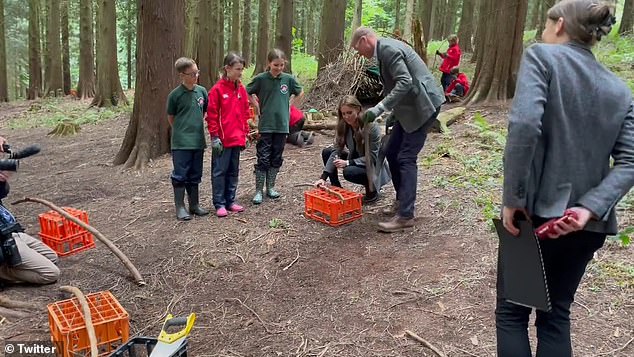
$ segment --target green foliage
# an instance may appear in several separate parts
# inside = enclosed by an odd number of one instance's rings
[[[618,242],[622,247],[628,247],[631,243],[632,238],[632,234],[634,234],[634,227],[632,226],[628,226],[623,230],[619,232],[616,236],[610,236],[609,240]]]
[[[297,77],[305,92],[309,91],[310,87],[317,78],[317,61],[315,57],[301,52],[296,52],[294,51],[292,55],[292,64],[293,74]],[[251,65],[243,71],[242,82],[246,85],[251,81],[253,72],[256,64]]]
[[[495,145],[498,149],[504,147],[506,143],[506,138],[504,134],[499,131],[493,129],[492,127],[478,111],[474,116],[473,123],[467,123],[466,125],[476,128],[479,132],[479,134],[484,143],[490,145]]]
[[[599,61],[621,78],[627,83],[630,88],[634,91],[634,35],[620,37],[617,31],[618,27],[613,27],[613,31],[595,46],[593,51]]]
[[[8,127],[12,129],[23,129],[43,127],[53,128],[58,124],[64,121],[70,121],[78,125],[89,124],[94,124],[114,119],[123,115],[130,115],[132,111],[132,105],[107,108],[88,108],[88,103],[83,101],[75,100],[71,101],[63,98],[47,98],[32,103],[29,110],[11,118],[8,122]]]
[[[277,218],[274,218],[270,220],[269,224],[269,228],[276,229],[284,229],[288,227],[287,223],[282,220]]]

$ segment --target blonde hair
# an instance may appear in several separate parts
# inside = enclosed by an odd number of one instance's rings
[[[614,8],[611,4],[597,0],[563,0],[550,8],[547,12],[548,19],[556,22],[559,18],[563,18],[564,22],[564,30],[573,41],[592,46],[611,31],[612,25],[617,21],[613,14]]]

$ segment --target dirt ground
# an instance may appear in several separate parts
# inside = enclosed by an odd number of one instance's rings
[[[418,227],[402,234],[381,234],[376,231],[376,223],[386,218],[377,212],[392,201],[393,188],[385,188],[379,204],[367,207],[362,219],[336,229],[303,217],[305,188],[295,184],[313,182],[321,173],[320,150],[333,140],[323,132],[313,146],[301,149],[287,145],[284,164],[278,182],[283,197],[276,201],[267,200],[260,206],[252,206],[254,147],[242,153],[239,199],[246,207],[246,212],[219,219],[212,215],[187,222],[175,221],[169,177],[172,162],[168,155],[156,159],[145,172],[126,171],[110,165],[122,141],[128,121],[124,118],[84,127],[78,135],[59,139],[45,136],[50,129],[8,130],[5,121],[26,107],[1,107],[1,134],[17,147],[38,142],[44,147],[41,155],[23,160],[19,173],[13,176],[11,193],[5,204],[26,196],[45,198],[59,205],[87,210],[91,223],[129,256],[149,284],[138,288],[124,267],[100,241],[95,248],[61,260],[62,277],[57,284],[41,287],[11,286],[2,293],[12,299],[34,301],[42,308],[26,319],[0,322],[0,336],[6,340],[50,340],[45,305],[69,297],[58,290],[61,285],[74,285],[87,293],[110,290],[130,314],[130,335],[156,336],[167,312],[180,315],[196,312],[198,319],[190,337],[190,356],[435,356],[431,350],[403,335],[407,329],[421,336],[449,356],[495,356],[494,304],[497,240],[482,216],[474,192],[434,186],[434,178],[448,176],[457,166],[450,156],[420,170],[417,203]],[[634,306],[632,302],[634,273],[615,275],[604,266],[632,266],[633,251],[611,243],[598,253],[597,260],[590,268],[573,307],[573,341],[576,356],[634,356]],[[478,139],[467,122],[471,114],[450,128],[455,147],[467,153],[476,147]],[[9,207],[33,236],[39,231],[37,215],[47,210],[44,206],[28,203]],[[204,206],[211,207],[209,157],[207,153],[201,194]],[[443,140],[443,134],[431,134],[421,157],[431,153]],[[504,126],[504,111],[496,110],[487,119],[499,126]],[[275,218],[281,221],[272,229],[269,222]]]

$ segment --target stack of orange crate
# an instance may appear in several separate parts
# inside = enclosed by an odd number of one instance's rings
[[[68,220],[55,211],[50,211],[39,215],[40,228],[41,228],[39,235],[43,242],[56,252],[60,256],[65,256],[73,254],[95,247],[94,238],[92,234],[75,223]],[[63,207],[64,210],[74,217],[87,224],[89,224],[87,212],[69,207]]]
[[[56,347],[58,355],[63,357],[80,356],[90,356],[90,344],[81,307],[76,297],[68,300],[59,301],[48,305],[49,324],[52,342]],[[98,344],[99,356],[108,356],[129,339],[129,314],[119,303],[110,291],[105,291],[86,295]]]
[[[362,217],[362,196],[363,195],[334,186],[330,186],[327,190],[318,188],[305,192],[305,216],[312,219],[322,222],[334,227],[349,223]],[[336,192],[342,196],[343,200],[338,196],[328,191]]]

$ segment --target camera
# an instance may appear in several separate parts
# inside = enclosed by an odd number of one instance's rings
[[[19,167],[19,159],[25,158],[39,153],[41,149],[38,145],[31,145],[21,150],[17,151],[12,150],[11,145],[3,144],[2,147],[3,151],[10,156],[6,159],[0,159],[0,171],[16,171]]]
[[[3,221],[0,227],[0,264],[6,264],[12,267],[22,264],[21,256],[14,238],[11,234],[24,231],[19,223],[5,224]]]

